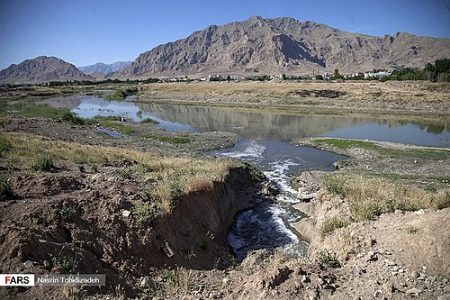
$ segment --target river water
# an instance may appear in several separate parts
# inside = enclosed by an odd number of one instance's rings
[[[228,239],[238,261],[242,260],[249,251],[259,249],[271,249],[279,247],[295,255],[304,255],[308,245],[300,240],[289,224],[298,220],[304,216],[292,208],[292,204],[297,202],[297,192],[289,186],[291,177],[305,170],[332,170],[332,163],[340,159],[340,155],[306,147],[295,146],[289,142],[302,137],[321,136],[380,140],[422,145],[446,147],[450,146],[450,127],[446,120],[437,120],[431,124],[398,121],[393,118],[377,118],[368,116],[344,115],[292,114],[269,111],[248,111],[241,109],[198,106],[187,106],[172,104],[146,104],[127,101],[118,102],[106,100],[95,96],[82,95],[59,98],[53,98],[45,101],[52,106],[69,108],[80,117],[87,118],[98,116],[120,116],[136,122],[148,117],[159,122],[158,126],[167,130],[183,132],[208,131],[225,131],[238,133],[242,138],[233,148],[210,152],[215,156],[224,156],[237,158],[253,164],[263,171],[267,178],[279,187],[281,192],[273,203],[256,199],[254,206],[241,212],[236,216]]]

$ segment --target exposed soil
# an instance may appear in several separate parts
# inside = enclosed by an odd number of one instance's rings
[[[0,273],[31,273],[35,274],[77,272],[84,274],[106,273],[108,283],[105,289],[85,289],[86,293],[99,292],[113,293],[115,288],[121,286],[127,296],[138,295],[142,290],[138,282],[143,274],[149,274],[158,267],[183,266],[192,269],[225,268],[234,262],[226,241],[227,231],[236,212],[248,206],[251,199],[247,193],[257,194],[257,186],[253,184],[249,173],[241,169],[232,170],[224,183],[215,183],[212,190],[192,193],[179,199],[179,204],[171,213],[144,224],[138,223],[133,214],[133,204],[138,200],[147,201],[140,191],[145,183],[136,178],[125,179],[116,177],[114,170],[134,163],[125,161],[121,164],[99,166],[98,173],[80,172],[75,165],[62,162],[56,164],[55,169],[65,170],[57,173],[34,174],[21,170],[16,170],[7,177],[17,197],[0,203],[0,250]],[[0,291],[2,299],[64,299],[63,288],[2,289]],[[64,269],[63,261],[73,261],[73,269]],[[167,251],[174,253],[167,256]]]

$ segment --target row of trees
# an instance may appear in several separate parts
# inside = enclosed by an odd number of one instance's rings
[[[450,82],[450,58],[445,58],[436,60],[434,64],[427,63],[423,69],[406,68],[392,72],[390,79],[399,80],[429,80],[435,82]]]

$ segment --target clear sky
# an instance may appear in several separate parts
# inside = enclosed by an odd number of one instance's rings
[[[161,44],[188,36],[192,31],[201,29],[212,24],[218,25],[234,21],[244,20],[251,16],[274,17],[290,16],[303,21],[308,20],[323,23],[342,30],[373,35],[395,34],[398,30],[420,35],[450,38],[450,0],[351,0],[347,1],[329,0],[184,0],[177,1],[127,0],[120,1],[103,0],[0,0],[0,70],[14,63],[19,63],[25,59],[42,55],[57,56],[78,66],[92,64],[100,61],[108,63],[120,60],[133,60],[141,53]]]

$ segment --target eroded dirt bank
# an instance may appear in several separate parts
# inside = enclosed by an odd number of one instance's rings
[[[82,298],[95,294],[119,294],[125,297],[137,297],[150,287],[158,270],[165,270],[174,276],[186,269],[222,269],[231,265],[233,261],[226,238],[234,216],[238,211],[248,206],[253,194],[258,192],[259,186],[250,167],[241,163],[203,158],[194,159],[148,154],[134,150],[103,146],[91,146],[9,130],[1,132],[2,156],[0,170],[2,181],[2,192],[0,204],[0,272],[41,274],[54,273],[106,274],[107,286],[103,288],[0,288],[0,299],[61,299],[69,297]],[[147,284],[141,285],[143,279]]]

